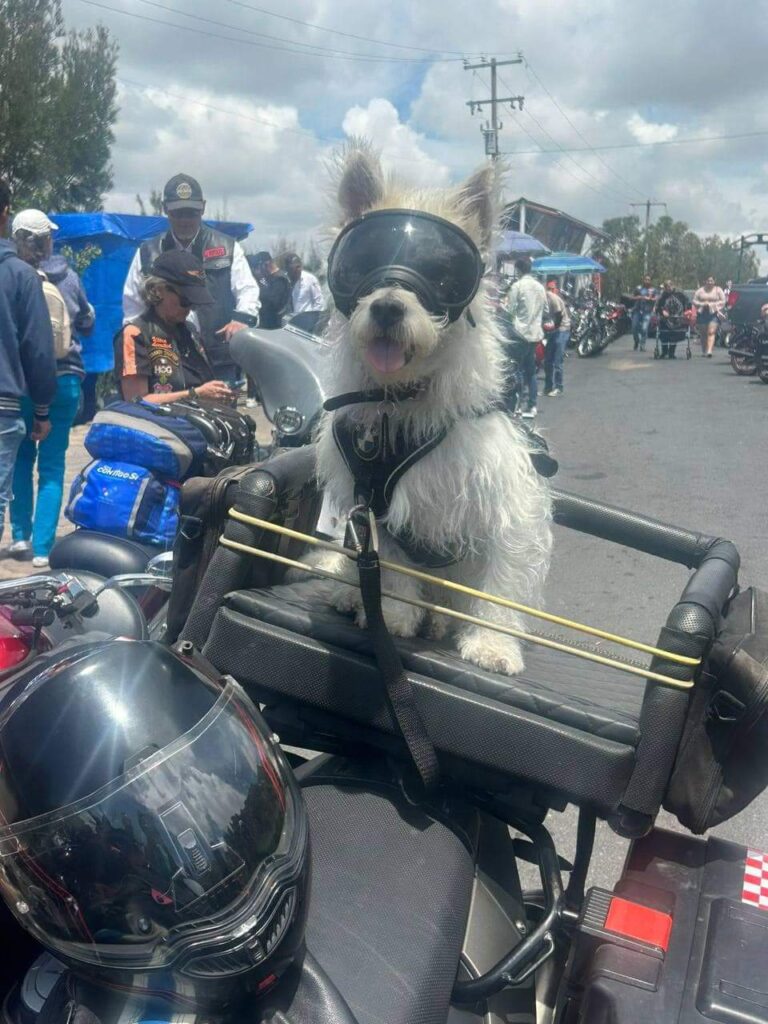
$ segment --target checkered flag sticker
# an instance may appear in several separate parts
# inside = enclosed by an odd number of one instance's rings
[[[742,902],[763,910],[768,910],[768,854],[763,852],[748,850],[745,863],[742,893]]]

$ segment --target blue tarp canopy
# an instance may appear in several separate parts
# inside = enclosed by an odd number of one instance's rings
[[[502,232],[497,251],[499,256],[509,256],[526,255],[531,256],[548,254],[550,250],[537,239],[527,233],[511,230]]]
[[[87,372],[104,372],[114,368],[113,339],[122,322],[122,290],[129,266],[136,250],[141,243],[168,229],[168,221],[163,217],[105,213],[60,213],[50,212],[51,219],[60,227],[54,238],[57,251],[65,244],[77,252],[92,244],[101,250],[101,256],[93,262],[83,274],[83,283],[90,301],[96,310],[96,324],[92,335],[83,341],[83,358]],[[245,223],[206,221],[212,227],[242,241],[251,231],[252,225]]]
[[[579,274],[586,273],[592,274],[605,272],[606,268],[596,261],[587,256],[580,256],[572,253],[562,252],[557,252],[533,260],[532,265],[534,273],[545,275]]]

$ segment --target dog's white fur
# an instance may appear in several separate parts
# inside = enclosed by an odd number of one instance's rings
[[[391,419],[417,438],[448,425],[448,437],[401,476],[379,535],[382,558],[410,564],[391,534],[402,534],[437,551],[466,546],[468,553],[460,562],[437,573],[468,586],[528,604],[539,605],[551,549],[550,504],[547,487],[533,469],[524,435],[503,411],[477,416],[499,398],[504,364],[501,340],[482,287],[471,306],[474,329],[464,315],[448,326],[428,314],[413,293],[388,286],[361,300],[348,321],[336,312],[328,334],[334,345],[328,393],[335,394],[395,383],[425,382],[424,395],[397,404]],[[486,168],[457,190],[408,191],[385,181],[372,151],[364,147],[349,151],[342,162],[338,191],[343,218],[348,221],[371,209],[408,208],[436,214],[463,228],[481,248],[488,245],[493,221],[494,178]],[[523,669],[521,645],[512,637],[466,623],[456,630],[456,644],[462,657],[488,669],[514,674]],[[522,618],[512,611],[439,588],[430,588],[401,574],[383,572],[382,588],[406,596],[414,596],[516,628],[524,628]],[[404,319],[388,332],[411,356],[397,373],[378,374],[365,358],[366,343],[383,333],[371,317],[370,306],[375,300],[394,294],[406,307]],[[332,437],[333,414],[325,414],[318,435],[318,476],[331,503],[341,511],[353,506],[352,479]],[[384,616],[392,633],[410,637],[422,630],[441,637],[457,622],[441,615],[428,622],[424,610],[400,602],[384,600]],[[359,590],[343,584],[331,585],[331,601],[341,610],[356,612],[358,624],[365,624]],[[349,579],[356,579],[355,567],[346,556],[326,554],[319,560],[325,568]],[[343,412],[370,423],[381,414],[375,403],[346,408]]]

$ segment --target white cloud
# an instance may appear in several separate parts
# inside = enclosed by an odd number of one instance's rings
[[[724,19],[721,0],[646,0],[644,4],[607,0],[485,0],[482,19],[471,19],[461,0],[394,0],[376,7],[353,0],[294,0],[288,22],[237,4],[167,0],[176,13],[150,12],[140,0],[107,0],[119,13],[61,0],[67,26],[82,27],[103,20],[120,44],[119,77],[143,86],[122,86],[113,160],[116,184],[107,208],[136,211],[135,192],[146,196],[180,168],[200,177],[214,210],[255,223],[253,243],[259,247],[281,232],[299,237],[326,221],[323,156],[350,131],[367,133],[383,149],[386,164],[422,185],[458,181],[483,160],[482,136],[465,103],[489,95],[489,72],[465,73],[460,59],[414,64],[429,53],[320,32],[313,25],[425,50],[443,48],[452,59],[468,51],[510,58],[521,47],[532,68],[516,64],[500,69],[500,91],[526,96],[524,113],[502,111],[501,148],[512,156],[508,194],[525,194],[594,223],[629,211],[628,203],[650,196],[669,202],[669,215],[686,220],[696,230],[734,233],[758,229],[768,217],[764,137],[695,145],[654,146],[646,143],[768,129],[768,85],[755,71],[768,47],[768,19],[755,17],[752,4],[733,7]],[[149,14],[158,20],[202,27],[187,15],[217,19],[238,27],[227,42],[212,32],[190,33],[138,19]],[[312,55],[286,52],[298,41],[327,49]],[[375,61],[342,59],[338,50],[354,51]],[[254,31],[286,38],[272,46]],[[728,61],[722,55],[737,52],[740,60]],[[579,151],[566,156],[557,147]]]
[[[377,98],[370,101],[366,107],[355,106],[348,110],[342,122],[343,130],[347,136],[360,136],[368,138],[380,149],[385,170],[394,170],[414,185],[439,185],[445,183],[450,175],[448,167],[428,155],[424,149],[425,138],[408,125],[402,123],[397,110],[388,99]]]
[[[654,123],[646,120],[638,113],[634,113],[627,121],[627,126],[634,137],[638,141],[646,144],[670,141],[678,135],[678,127],[672,124],[662,123]]]

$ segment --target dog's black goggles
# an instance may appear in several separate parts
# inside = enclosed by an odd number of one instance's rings
[[[414,292],[429,313],[455,321],[477,293],[484,268],[480,254],[471,237],[450,222],[436,216],[416,211],[396,209],[370,212],[347,225],[335,241],[328,261],[328,284],[338,309],[348,318],[360,299],[381,287],[398,286]]]

